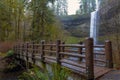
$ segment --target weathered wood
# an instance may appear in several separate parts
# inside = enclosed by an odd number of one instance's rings
[[[56,62],[56,57],[46,56],[44,56],[44,58],[51,59],[51,60],[55,60]]]
[[[56,46],[56,44],[44,44],[44,46]]]
[[[104,47],[104,45],[93,45],[93,39],[91,38],[87,38],[85,42],[85,45],[79,44],[65,44],[60,42],[62,41],[58,40],[57,40],[56,44],[51,44],[53,43],[47,44],[46,42],[46,45],[44,40],[39,43],[41,44],[34,44],[34,42],[29,44],[29,43],[24,44],[24,47],[21,46],[21,44],[17,44],[14,51],[19,55],[18,57],[20,60],[24,58],[23,57],[26,57],[25,61],[28,63],[34,63],[35,65],[35,61],[33,60],[39,61],[40,59],[43,64],[43,69],[45,69],[46,65],[46,63],[51,64],[56,63],[62,66],[63,66],[67,67],[73,71],[80,73],[78,74],[84,73],[87,79],[88,80],[92,80],[97,77],[96,76],[96,72],[101,71],[102,71],[104,67],[98,68],[95,67],[97,66],[93,64],[97,64],[93,62],[96,61],[101,63],[107,64],[107,69],[113,67],[112,56],[112,48],[111,43],[110,41],[106,41],[105,46],[105,48]],[[95,52],[95,55],[102,55],[102,56],[106,55],[106,58],[107,62],[101,59],[98,59],[94,58],[94,52]],[[94,46],[96,49],[96,47],[106,49],[105,50],[105,53],[102,49],[102,51],[96,51],[93,50]],[[70,59],[73,57],[80,58],[80,60],[74,60]],[[97,75],[98,76],[104,73],[99,72]],[[39,54],[34,54],[37,52],[35,51],[40,51]],[[52,55],[48,55],[47,53],[52,53]],[[32,62],[29,61],[29,59],[32,59]],[[83,62],[81,62],[83,58],[84,58]],[[25,53],[23,56],[23,51]],[[67,57],[62,57],[64,56],[69,56]],[[37,46],[37,48],[34,47]],[[75,48],[75,50],[72,49]],[[32,56],[30,55],[31,53],[32,55]],[[21,56],[22,54],[22,57],[19,57]],[[83,50],[81,49],[84,48]],[[100,70],[95,70],[98,69]],[[55,55],[56,53],[56,57]],[[41,48],[38,48],[39,47]],[[83,53],[85,54],[82,54]]]
[[[61,65],[59,64],[61,64],[60,59],[61,59],[60,52],[60,47],[61,41],[59,40],[57,40],[56,45],[56,58],[57,64]]]
[[[24,55],[26,59],[26,69],[29,69],[29,62],[28,53],[29,43],[28,42],[24,44],[24,48],[23,52],[26,54]],[[25,49],[26,49],[26,50],[25,51]]]
[[[21,54],[24,59],[24,44],[21,44]]]
[[[112,51],[112,46],[111,41],[107,40],[105,43],[105,49],[106,61],[106,66],[109,68],[113,68],[113,64]]]
[[[78,53],[78,50],[77,50],[65,49],[64,52],[74,53]]]
[[[65,52],[65,47],[63,45],[61,48],[61,52]],[[61,54],[61,58],[64,58],[66,56],[62,55]],[[64,42],[60,43],[64,45],[66,43]]]
[[[35,42],[32,42],[33,46],[32,44],[32,61],[34,65],[35,63],[35,49],[34,51],[35,47],[35,44],[34,46]]]
[[[94,59],[93,52],[93,39],[91,38],[87,38],[85,42],[85,46],[86,54],[85,52],[86,58],[86,69],[87,73],[86,71],[87,75],[87,80],[94,80],[94,62],[93,57]]]
[[[59,46],[64,47],[62,46],[67,47],[72,47],[79,48],[80,47],[85,48],[85,46],[84,45],[74,44],[62,44]]]
[[[96,61],[105,63],[107,62],[103,59],[94,59],[94,61]]]
[[[45,51],[44,53],[45,45],[44,47],[45,41],[43,39],[41,42],[41,59],[42,63],[44,63],[44,59]]]
[[[56,51],[46,50],[44,50],[44,52],[55,53],[56,53]]]
[[[86,69],[86,65],[85,64],[83,65],[82,63],[82,65],[77,62],[65,59],[61,59],[63,60],[59,60],[63,63],[65,63],[78,67],[85,69]]]
[[[85,55],[77,54],[65,52],[60,52],[60,54],[70,56],[74,57],[85,58]]]
[[[79,47],[78,50],[78,54],[81,54],[82,56],[82,47]],[[79,61],[82,61],[82,58],[80,56]],[[80,42],[78,44],[82,45],[84,43]]]
[[[28,57],[28,53],[29,43],[26,43],[26,46],[27,50],[24,49],[24,51],[26,54],[26,58],[27,64],[29,60]]]
[[[105,45],[94,45],[95,48],[105,48]]]
[[[53,49],[53,46],[51,45],[50,47],[50,51],[54,50]],[[54,53],[50,52],[50,56],[52,56],[52,54]],[[51,43],[52,44],[52,41],[50,41]]]

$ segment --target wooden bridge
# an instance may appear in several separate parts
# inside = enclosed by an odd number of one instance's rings
[[[17,59],[21,59],[36,65],[40,66],[39,62],[43,63],[44,64],[51,64],[56,63],[60,65],[68,68],[74,72],[79,74],[81,75],[88,80],[95,80],[111,70],[112,67],[113,69],[112,53],[112,49],[111,42],[106,40],[105,45],[94,45],[93,43],[93,39],[91,38],[87,38],[83,44],[79,43],[80,44],[66,44],[63,42],[62,42],[59,40],[58,39],[56,43],[47,43],[44,41],[39,42],[41,43],[30,42],[32,43],[24,43],[18,44],[14,46],[14,49],[16,56]]]

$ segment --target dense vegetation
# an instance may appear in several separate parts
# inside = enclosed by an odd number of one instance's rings
[[[0,25],[1,23],[0,32],[0,41],[12,40],[17,41],[15,40],[23,41],[30,40],[34,40],[39,41],[37,40],[43,39],[47,40],[49,39],[53,39],[53,40],[59,37],[59,39],[62,35],[62,30],[59,25],[60,25],[59,21],[57,20],[55,15],[65,15],[67,14],[66,7],[68,6],[62,7],[59,6],[63,6],[58,4],[63,3],[65,2],[65,0],[61,2],[61,0],[27,0],[1,0],[0,3]],[[61,10],[64,9],[64,11]],[[58,7],[55,6],[57,5]]]
[[[68,80],[69,74],[70,76],[70,71],[66,68],[60,66],[56,64],[53,64],[51,68],[52,69],[52,73],[49,68],[49,70],[45,70],[47,69],[41,71],[41,69],[35,66],[33,66],[35,67],[25,72],[21,75],[19,76],[19,80]]]

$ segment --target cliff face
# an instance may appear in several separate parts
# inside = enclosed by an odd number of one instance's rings
[[[113,17],[112,13],[113,15],[113,13],[117,14],[114,12],[119,11],[120,11],[119,7],[120,9],[120,0],[106,0],[102,2],[100,8],[100,15],[103,16],[101,15],[106,16],[108,16],[109,15],[109,17]],[[108,14],[112,14],[110,15]]]
[[[112,47],[113,51],[113,55],[115,67],[118,67],[116,68],[120,67],[120,61],[119,63],[120,59],[120,0],[107,0],[105,5],[104,3],[103,6],[102,6],[100,11],[101,19],[100,28],[100,32],[99,30],[101,37],[102,35],[101,41],[108,39],[108,40],[112,41],[113,49]]]
[[[103,2],[105,3],[101,5],[101,8],[99,14],[100,12],[100,30],[99,33],[100,31],[100,36],[101,36],[109,34],[115,34],[116,32],[120,32],[120,26],[119,28],[120,24],[120,0],[107,0]]]
[[[69,32],[71,36],[80,37],[88,37],[89,35],[89,33],[90,29],[89,31],[90,27],[90,15],[73,15],[71,16],[66,16],[59,18],[61,22],[63,25],[62,25],[65,30]]]

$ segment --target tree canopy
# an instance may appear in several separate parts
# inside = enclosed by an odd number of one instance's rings
[[[59,24],[59,20],[58,22],[55,15],[64,15],[68,13],[66,11],[65,13],[65,9],[62,13],[58,13],[54,14],[55,11],[53,11],[53,7],[50,7],[50,4],[52,4],[52,6],[56,6],[53,4],[57,2],[55,1],[59,1],[57,0],[25,0],[0,0],[0,33],[0,41],[11,40],[27,40],[31,40],[50,39],[54,39],[62,34],[58,33],[53,33],[56,31],[62,29],[56,24]],[[59,9],[61,10],[63,9]],[[62,11],[58,11],[60,12]],[[54,38],[51,38],[52,37]]]

